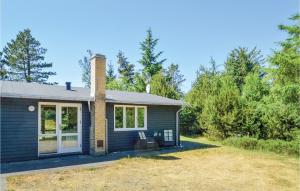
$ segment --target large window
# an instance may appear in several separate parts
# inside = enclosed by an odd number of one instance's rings
[[[119,131],[136,130],[145,130],[147,129],[146,124],[146,118],[147,114],[146,110],[146,106],[135,106],[119,105],[115,105],[114,108],[114,127],[115,131]]]

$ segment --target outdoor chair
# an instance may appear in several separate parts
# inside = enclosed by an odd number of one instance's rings
[[[136,149],[154,149],[158,148],[158,144],[154,137],[147,137],[143,131],[139,131],[138,134],[138,139],[135,146]]]

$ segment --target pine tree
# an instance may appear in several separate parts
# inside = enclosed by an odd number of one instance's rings
[[[17,36],[15,40],[11,40],[11,42],[7,43],[3,50],[4,56],[4,62],[6,63],[8,70],[7,74],[7,78],[10,80],[22,81],[42,83],[48,83],[47,81],[49,77],[57,73],[45,70],[52,67],[52,63],[44,62],[45,56],[47,49],[43,48],[38,40],[35,39],[31,34],[30,29],[25,29],[24,31],[20,31]]]
[[[3,80],[7,79],[7,70],[6,66],[7,68],[7,63],[5,61],[3,57],[3,52],[0,52],[0,80]]]
[[[134,65],[129,63],[129,62],[122,51],[119,51],[117,55],[118,73],[119,71],[120,77],[127,85],[132,85],[134,80]]]
[[[114,73],[114,69],[112,63],[111,63],[107,65],[109,66],[108,67],[106,75],[106,82],[107,84],[116,79],[116,75]]]
[[[181,88],[182,83],[185,81],[184,77],[180,72],[178,64],[171,64],[167,69],[165,72],[167,82],[180,94],[183,95]]]
[[[134,90],[137,92],[146,92],[146,85],[147,85],[143,76],[140,72],[136,72],[134,76]]]
[[[90,58],[91,58],[93,53],[92,52],[91,50],[87,50],[88,55],[83,57],[84,58],[79,60],[79,64],[82,70],[82,81],[85,85],[85,87],[90,87],[91,70]]]
[[[286,25],[279,25],[278,27],[279,29],[288,33],[288,38],[283,41],[279,43],[280,49],[273,52],[273,55],[269,59],[271,64],[271,68],[270,72],[275,83],[282,85],[293,83],[297,83],[300,84],[300,28],[299,24],[300,20],[300,15],[297,14],[290,18],[291,21],[295,22],[295,24],[290,26]]]
[[[247,48],[243,47],[239,47],[239,48],[232,50],[227,59],[225,63],[225,72],[233,77],[236,84],[239,88],[241,92],[241,90],[244,83],[244,80],[248,73],[252,71],[256,68],[259,68],[262,64],[263,66],[264,60],[260,52],[255,48],[249,51]]]
[[[155,48],[158,42],[158,39],[155,39],[153,38],[151,29],[149,29],[148,31],[147,29],[147,34],[146,39],[141,43],[142,57],[140,61],[139,59],[139,63],[141,63],[144,68],[143,69],[143,73],[145,77],[147,80],[148,82],[151,78],[151,77],[158,73],[162,70],[162,64],[167,60],[165,59],[159,60],[159,58],[163,52],[161,51],[156,54],[155,52]]]
[[[180,97],[180,95],[175,89],[167,80],[165,76],[164,76],[162,72],[158,72],[160,73],[154,75],[151,81],[150,86],[150,93],[153,94],[169,98],[174,99],[179,99]]]

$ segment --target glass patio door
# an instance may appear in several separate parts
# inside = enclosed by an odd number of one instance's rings
[[[52,102],[47,103],[43,102],[39,104],[39,140],[38,147],[39,155],[48,154],[52,154],[74,152],[82,152],[81,139],[81,104],[52,103]]]
[[[57,138],[58,138],[57,123],[57,106],[52,104],[44,104],[39,106],[39,139],[38,148],[39,154],[53,154],[57,153],[58,149]]]
[[[61,153],[73,152],[77,152],[81,151],[81,130],[80,107],[77,105],[70,104],[66,105],[61,105],[60,110],[60,126],[59,124],[60,130],[59,149]]]

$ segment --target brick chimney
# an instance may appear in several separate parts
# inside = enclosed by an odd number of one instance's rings
[[[91,85],[90,92],[91,96],[94,100],[94,103],[91,104],[91,117],[90,140],[90,155],[101,155],[105,154],[106,150],[106,121],[105,123],[106,115],[105,90],[106,78],[106,59],[104,55],[96,54],[91,57],[90,63],[91,61]]]

